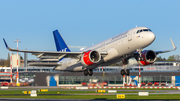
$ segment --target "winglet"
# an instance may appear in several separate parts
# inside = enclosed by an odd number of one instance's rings
[[[173,50],[176,50],[177,48],[174,43],[172,39],[170,38],[173,48]]]
[[[3,39],[3,40],[7,49],[9,49],[9,48],[4,38]]]

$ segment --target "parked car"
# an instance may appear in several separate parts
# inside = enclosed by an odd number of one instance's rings
[[[83,85],[81,86],[87,86],[87,83],[85,82],[81,84]]]
[[[141,86],[146,86],[146,83],[145,82],[141,82]]]
[[[159,86],[159,82],[154,82],[154,86]]]
[[[1,82],[1,86],[9,86],[9,83],[7,82]]]
[[[152,86],[152,83],[150,82],[147,83],[148,86]]]
[[[161,82],[160,86],[161,85],[162,86],[166,86],[166,83],[165,82]]]

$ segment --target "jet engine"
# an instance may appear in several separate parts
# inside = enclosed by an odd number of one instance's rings
[[[81,58],[81,62],[86,66],[87,66],[97,63],[101,60],[101,56],[99,52],[98,51],[94,51],[90,50],[91,51],[84,52],[83,56]]]
[[[136,59],[140,65],[147,66],[145,65],[153,64],[155,62],[156,58],[156,53],[154,51],[150,50],[146,50],[142,52],[141,57],[139,55]]]

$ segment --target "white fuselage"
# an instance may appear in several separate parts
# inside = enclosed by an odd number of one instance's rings
[[[104,56],[100,62],[89,66],[84,66],[79,59],[73,59],[67,58],[63,59],[60,61],[59,62],[60,65],[56,67],[57,70],[68,71],[83,71],[87,69],[93,69],[97,67],[105,65],[109,65],[121,60],[127,56],[134,53],[138,49],[142,49],[148,46],[155,40],[155,36],[153,32],[146,27],[137,27],[117,35],[104,41],[90,47],[83,50],[80,50],[84,52],[90,50],[95,50],[99,52],[106,52],[109,54],[105,56]]]

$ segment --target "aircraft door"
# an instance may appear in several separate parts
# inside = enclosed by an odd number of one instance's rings
[[[104,50],[105,48],[105,43],[101,44],[101,50]]]
[[[132,39],[132,33],[133,31],[132,30],[128,32],[128,41],[131,41]]]

